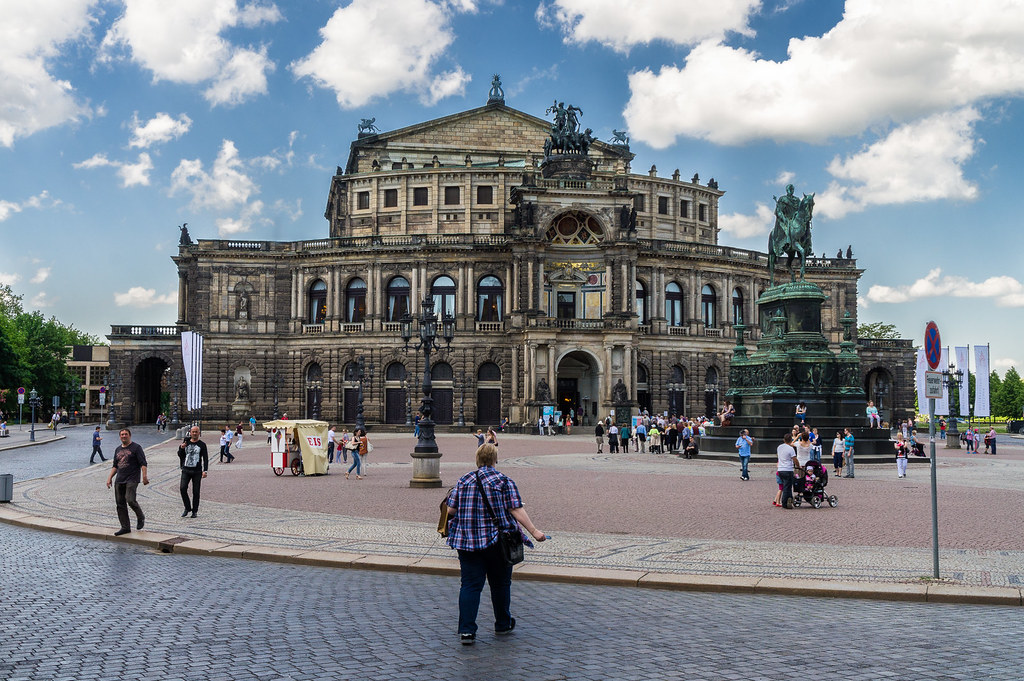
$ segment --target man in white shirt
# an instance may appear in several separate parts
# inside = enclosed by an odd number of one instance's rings
[[[780,503],[783,508],[793,508],[793,489],[794,465],[797,459],[797,453],[795,449],[792,445],[792,433],[786,433],[784,437],[784,442],[778,446],[777,451],[778,461],[777,470],[783,485],[782,497]]]
[[[329,463],[333,463],[335,447],[335,427],[331,426],[328,431],[327,436],[327,449],[328,459]]]

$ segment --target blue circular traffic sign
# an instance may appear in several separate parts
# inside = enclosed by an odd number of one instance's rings
[[[17,390],[17,394],[22,395],[23,395],[27,392],[26,391],[24,387],[19,387]]]
[[[930,321],[926,326],[925,337],[925,357],[930,370],[936,370],[940,362],[941,356],[941,339],[937,325],[934,321]]]

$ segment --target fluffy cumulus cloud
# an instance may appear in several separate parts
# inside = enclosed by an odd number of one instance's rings
[[[52,307],[57,301],[56,299],[52,298],[44,291],[39,291],[30,301],[30,306],[37,309],[40,308]]]
[[[15,202],[4,200],[0,200],[0,222],[5,221],[14,214],[19,213],[28,208],[42,208],[45,202],[49,199],[48,191],[44,191],[21,202]]]
[[[216,219],[221,237],[247,231],[261,217],[264,203],[254,198],[261,190],[249,174],[246,162],[240,156],[235,144],[230,140],[224,140],[217,157],[208,173],[200,159],[183,159],[172,173],[170,193],[184,192],[190,195],[190,207],[194,210],[208,210],[224,213],[237,211],[237,215]]]
[[[51,267],[42,267],[37,269],[37,271],[30,281],[34,284],[40,284],[44,282],[48,279],[51,272]]]
[[[867,300],[872,303],[908,303],[925,298],[944,297],[991,299],[998,307],[1024,307],[1024,284],[1010,276],[994,276],[979,282],[970,281],[967,277],[943,275],[940,267],[932,270],[924,277],[908,285],[898,286],[872,285],[867,294]]]
[[[0,272],[0,285],[6,285],[10,286],[15,284],[21,280],[21,275],[16,273]]]
[[[120,293],[115,292],[114,297],[115,304],[120,307],[127,307],[146,308],[158,305],[172,305],[177,303],[177,294],[174,292],[170,292],[164,295],[157,295],[156,290],[139,286],[129,288],[128,292]]]
[[[239,0],[126,0],[124,14],[117,19],[104,39],[101,48],[102,59],[112,60],[123,50],[127,51],[133,61],[152,72],[154,79],[190,84],[210,83],[203,95],[212,105],[235,105],[253,96],[267,93],[267,73],[275,69],[264,48],[241,47],[227,40],[223,34],[279,21],[283,18],[276,5],[255,3],[239,4]]]
[[[836,179],[816,200],[816,213],[824,217],[840,218],[850,212],[862,210],[869,206],[949,199],[972,200],[978,196],[977,186],[963,177],[962,164],[976,152],[973,125],[980,117],[978,111],[969,107],[961,110],[933,115],[922,120],[895,128],[885,138],[842,160],[837,157],[829,164],[828,170]]]
[[[152,160],[148,153],[144,152],[140,154],[135,164],[123,161],[110,160],[105,154],[99,153],[84,161],[72,165],[76,169],[93,169],[105,167],[113,167],[121,179],[123,187],[140,186],[149,186],[150,182],[149,174],[153,168]]]
[[[147,148],[154,145],[165,143],[182,136],[188,132],[192,124],[192,120],[185,114],[181,114],[176,118],[166,113],[161,112],[151,119],[143,123],[139,121],[137,115],[133,116],[131,127],[131,138],[129,142],[129,148]]]
[[[691,0],[687,3],[676,0],[553,0],[548,3],[542,2],[536,12],[536,18],[543,26],[557,26],[562,32],[566,43],[596,42],[616,50],[624,52],[634,45],[660,41],[689,45],[706,40],[720,40],[729,32],[752,35],[748,22],[750,15],[760,9],[761,0]]]
[[[15,139],[92,114],[90,108],[75,95],[72,83],[56,77],[52,71],[52,62],[62,46],[85,37],[91,25],[90,10],[97,4],[96,0],[34,0],[30,2],[3,2],[2,7],[3,18],[0,22],[0,146],[11,147]]]
[[[765,204],[758,201],[754,215],[735,213],[719,216],[719,226],[722,231],[736,238],[750,238],[768,234],[774,226],[774,210]]]
[[[373,99],[397,91],[417,92],[425,103],[432,104],[444,97],[461,93],[470,77],[459,68],[443,73],[435,73],[435,66],[453,40],[451,12],[475,7],[475,3],[440,4],[429,0],[353,0],[350,4],[337,9],[320,31],[322,42],[309,54],[289,66],[297,78],[308,78],[316,85],[333,91],[340,107],[347,109],[363,106]]]
[[[757,53],[709,39],[693,48],[683,65],[640,70],[629,76],[631,96],[624,113],[633,137],[659,148],[671,145],[679,134],[723,144],[739,144],[754,140],[822,142],[836,136],[856,135],[872,126],[902,124],[997,97],[1020,96],[1024,88],[1024,3],[1001,0],[905,0],[895,3],[878,0],[847,0],[843,19],[823,36],[790,39],[787,60],[775,61],[761,58]]]

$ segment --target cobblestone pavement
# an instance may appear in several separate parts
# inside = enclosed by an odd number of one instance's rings
[[[828,489],[840,499],[839,508],[779,510],[769,506],[775,491],[771,466],[754,465],[751,482],[740,482],[735,461],[689,461],[651,454],[597,455],[591,437],[502,436],[499,466],[517,480],[535,523],[555,538],[529,553],[529,561],[540,565],[632,570],[681,574],[802,578],[852,581],[917,583],[932,572],[929,467],[915,460],[906,479],[896,479],[894,465],[857,466],[857,480],[834,479]],[[411,437],[399,434],[379,434],[366,479],[346,481],[335,464],[329,476],[302,478],[273,476],[263,438],[247,438],[234,464],[211,464],[199,519],[181,519],[175,443],[147,447],[153,484],[139,492],[149,529],[178,535],[236,543],[389,556],[455,558],[433,531],[441,490],[409,490]],[[1018,439],[1000,446],[999,457],[945,452],[939,453],[940,563],[942,579],[963,585],[1017,587],[1024,585],[1024,451]],[[113,499],[104,486],[106,467],[94,466],[41,480],[18,481],[13,506],[29,513],[114,528]],[[470,468],[476,440],[468,435],[441,435],[443,477],[448,485]]]
[[[912,681],[1019,679],[1024,623],[1016,608],[659,591],[517,581],[513,586],[513,610],[518,625],[513,635],[497,638],[490,633],[492,618],[488,598],[482,600],[477,645],[461,646],[456,637],[458,579],[450,577],[294,566],[255,561],[158,553],[128,544],[32,531],[0,524],[3,584],[0,612],[6,634],[0,638],[0,677],[8,681],[201,681],[399,680],[434,679],[597,680],[698,679],[710,681],[769,680],[796,675],[849,680],[898,679]]]

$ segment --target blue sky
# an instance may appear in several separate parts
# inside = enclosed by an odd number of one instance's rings
[[[636,171],[714,177],[726,193],[720,205],[723,244],[765,250],[774,196],[791,180],[799,192],[816,192],[814,250],[831,254],[849,244],[865,273],[859,287],[861,321],[889,321],[920,344],[927,320],[935,319],[947,345],[991,344],[994,369],[1024,368],[1020,220],[1024,105],[1024,4],[1002,0],[644,0],[344,0],[125,0],[0,0],[0,279],[25,296],[26,305],[101,336],[115,323],[169,324],[175,321],[177,225],[187,222],[194,238],[303,239],[327,235],[323,212],[331,173],[345,161],[360,118],[374,117],[384,131],[483,105],[494,73],[501,74],[508,105],[540,117],[555,97],[583,108],[583,123],[607,140],[613,129],[628,129]]]

